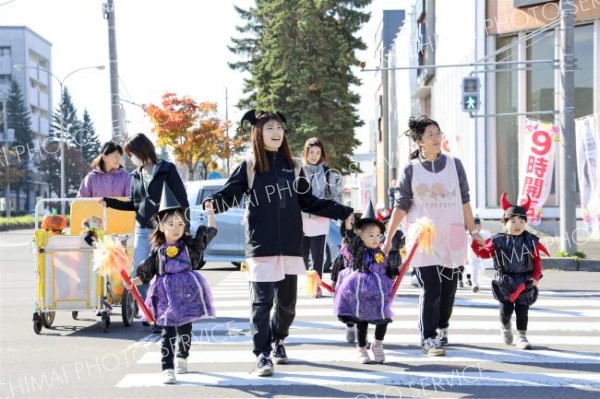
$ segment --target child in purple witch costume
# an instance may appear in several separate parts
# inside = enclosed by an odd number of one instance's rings
[[[393,284],[391,268],[380,247],[381,237],[385,231],[385,225],[377,219],[371,202],[368,209],[363,213],[362,217],[354,222],[357,235],[353,237],[348,237],[347,250],[351,256],[350,264],[340,271],[337,278],[334,301],[334,312],[342,322],[356,324],[356,330],[360,363],[370,363],[371,359],[367,347],[368,324],[376,324],[375,340],[371,347],[375,362],[382,363],[386,360],[383,349],[383,342],[387,329],[387,324],[392,321],[393,313],[391,309],[392,300],[391,293]]]
[[[202,255],[206,247],[217,233],[215,226],[214,212],[210,205],[205,207],[209,221],[208,226],[199,226],[194,239],[187,233],[185,212],[165,183],[163,190],[159,211],[153,217],[154,230],[151,236],[152,252],[138,267],[138,276],[132,282],[137,285],[150,283],[145,303],[153,314],[157,324],[162,328],[162,356],[163,384],[175,384],[174,355],[174,343],[178,335],[177,374],[187,373],[187,361],[191,344],[192,322],[204,318],[214,318],[215,312],[212,297],[207,281],[197,270],[201,268]]]

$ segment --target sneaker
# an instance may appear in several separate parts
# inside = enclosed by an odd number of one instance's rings
[[[430,338],[423,340],[422,347],[422,349],[423,353],[429,356],[445,356],[445,350],[436,339]]]
[[[359,356],[358,357],[359,363],[363,364],[367,364],[372,362],[371,361],[369,354],[367,350],[367,347],[358,347]]]
[[[375,341],[371,346],[371,351],[373,352],[374,358],[374,362],[379,363],[383,363],[385,360],[385,356],[383,346],[383,341],[375,340]]]
[[[472,292],[474,292],[474,293],[479,291],[479,287],[478,285],[474,285],[472,288]]]
[[[275,348],[273,351],[273,358],[275,359],[275,363],[278,364],[288,364],[288,357],[287,357],[285,348],[283,340],[277,340],[275,343]]]
[[[462,288],[464,287],[463,281],[459,281],[458,284],[459,287]]]
[[[505,344],[510,345],[513,343],[513,335],[510,323],[509,324],[503,325],[502,324],[501,330],[503,339]]]
[[[516,342],[516,346],[520,349],[527,349],[525,350],[531,349],[531,345],[528,340],[526,336],[526,331],[518,331],[517,339]]]
[[[181,358],[177,358],[176,369],[176,373],[179,374],[186,374],[188,371],[188,364],[187,359]]]
[[[175,384],[176,381],[175,372],[173,369],[167,369],[162,371],[162,383],[165,384]]]
[[[258,361],[256,366],[252,372],[254,375],[262,377],[267,376],[272,376],[274,371],[273,363],[271,359],[263,354],[258,356]]]
[[[321,298],[323,297],[322,290],[320,287],[317,287],[317,292],[316,290],[315,298]]]
[[[438,330],[436,339],[442,347],[447,346],[448,344],[448,329],[446,328],[440,328]]]
[[[346,325],[346,339],[348,343],[354,343],[356,340],[356,331],[355,326],[350,326]]]

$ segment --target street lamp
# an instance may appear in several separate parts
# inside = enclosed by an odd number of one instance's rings
[[[66,198],[65,187],[65,166],[64,143],[64,137],[65,133],[64,128],[64,111],[62,105],[60,108],[60,158],[61,156],[60,165],[60,198]],[[61,79],[52,73],[47,69],[36,66],[28,66],[20,64],[17,64],[12,67],[18,71],[22,71],[26,69],[42,69],[50,76],[54,77],[58,81],[60,89],[60,96],[62,96],[64,83],[65,83],[66,79],[77,72],[88,69],[93,69],[104,70],[106,66],[102,65],[82,67],[70,72]],[[61,202],[61,213],[65,214],[65,207],[64,202]]]

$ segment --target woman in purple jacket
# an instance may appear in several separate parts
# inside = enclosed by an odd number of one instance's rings
[[[118,144],[110,141],[103,144],[99,155],[92,161],[91,166],[94,169],[85,177],[80,186],[77,197],[129,197],[131,188],[131,175],[123,169],[121,165],[121,158],[123,154],[123,148]]]

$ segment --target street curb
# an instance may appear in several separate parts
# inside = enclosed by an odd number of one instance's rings
[[[542,257],[542,269],[550,269],[572,271],[577,271],[600,272],[600,261],[596,260],[589,260],[583,259],[577,260],[574,258],[560,257],[562,258],[548,257]]]

